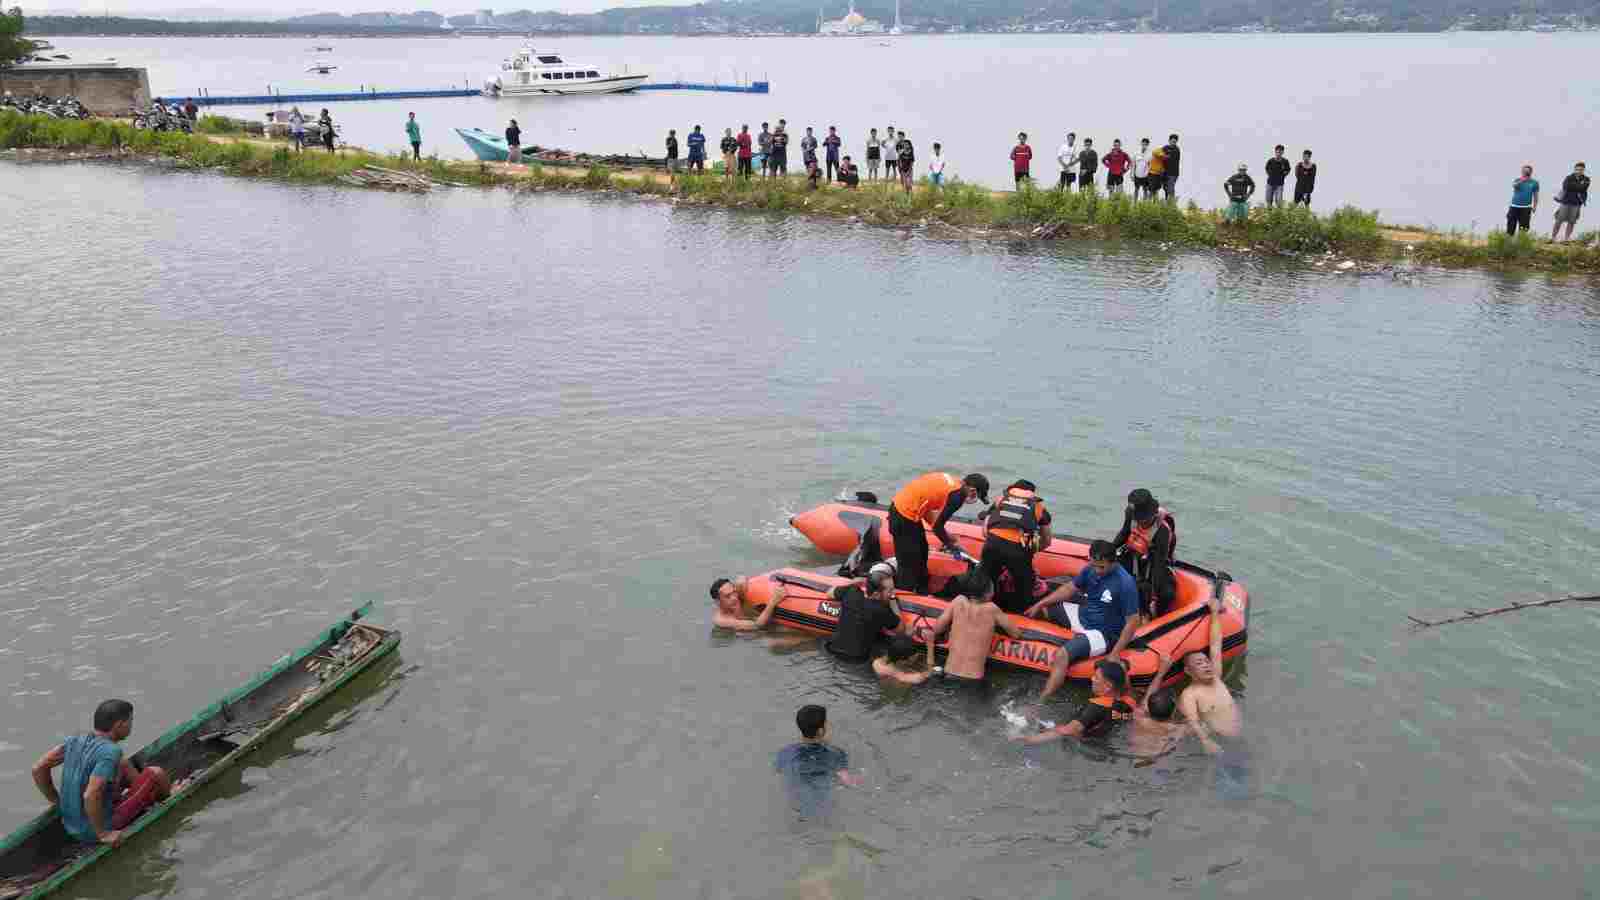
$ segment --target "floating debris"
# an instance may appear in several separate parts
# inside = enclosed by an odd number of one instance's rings
[[[52,98],[41,94],[30,97],[16,97],[8,91],[0,99],[0,108],[9,108],[16,109],[24,113],[66,119],[86,119],[93,118],[93,114],[76,98],[70,95],[58,98]]]
[[[447,186],[445,184],[418,174],[385,168],[373,165],[366,165],[345,175],[339,176],[339,180],[347,184],[393,190],[403,190],[419,192],[429,192],[435,187]]]

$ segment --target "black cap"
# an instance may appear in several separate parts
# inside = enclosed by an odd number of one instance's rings
[[[1149,490],[1140,488],[1130,492],[1128,498],[1132,513],[1135,519],[1144,520],[1156,515],[1160,506]]]
[[[982,474],[974,473],[968,475],[963,479],[963,483],[976,489],[980,500],[986,504],[988,501],[988,493],[990,485],[988,479]]]

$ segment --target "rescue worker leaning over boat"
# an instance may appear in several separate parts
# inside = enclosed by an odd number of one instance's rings
[[[1170,567],[1177,547],[1176,522],[1172,514],[1158,504],[1150,491],[1140,488],[1129,493],[1122,527],[1112,542],[1117,549],[1119,562],[1134,577],[1141,599],[1141,609],[1147,618],[1155,618],[1170,611],[1176,598],[1176,583]]]
[[[931,528],[947,552],[960,556],[963,552],[946,530],[947,522],[962,506],[975,500],[988,504],[989,481],[983,474],[970,474],[960,480],[945,472],[931,472],[918,477],[900,489],[893,498],[888,518],[898,565],[897,583],[903,589],[922,594],[928,593],[928,563],[929,547],[924,527]]]
[[[1004,490],[987,512],[986,536],[981,556],[981,570],[997,587],[995,602],[1004,612],[1022,614],[1033,602],[1036,577],[1033,561],[1035,553],[1048,547],[1052,540],[1051,515],[1036,492],[1036,486],[1028,480],[1018,480]],[[1001,571],[1009,573],[1009,581],[1001,581]]]

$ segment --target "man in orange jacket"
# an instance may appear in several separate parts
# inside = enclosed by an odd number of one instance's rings
[[[944,528],[951,516],[965,504],[977,501],[988,504],[989,481],[984,475],[973,473],[960,480],[945,472],[931,472],[918,477],[902,488],[894,496],[889,513],[889,527],[894,543],[898,572],[897,583],[900,588],[917,593],[928,593],[927,564],[929,549],[925,528],[931,528],[946,551],[961,554],[960,547]]]

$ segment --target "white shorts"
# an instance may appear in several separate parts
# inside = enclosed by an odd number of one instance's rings
[[[1047,608],[1046,612],[1050,620],[1059,625],[1070,626],[1075,633],[1086,638],[1091,648],[1091,655],[1096,656],[1104,654],[1108,650],[1109,645],[1103,633],[1097,630],[1084,630],[1079,619],[1079,604],[1071,602],[1065,602]]]

